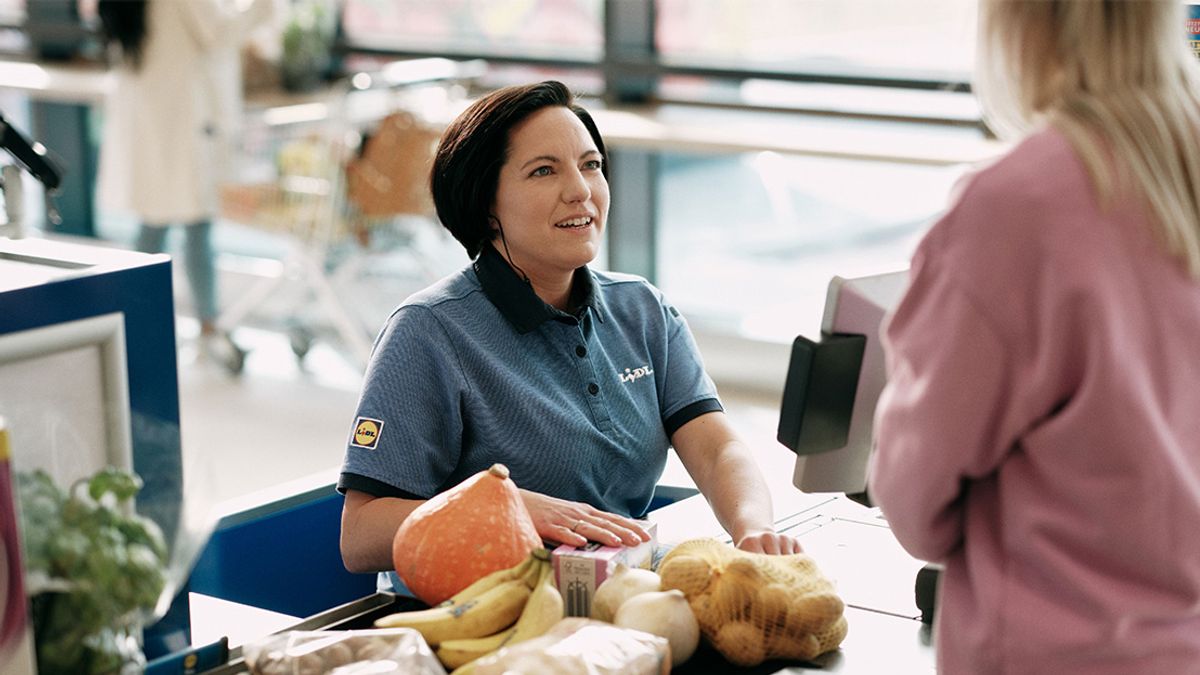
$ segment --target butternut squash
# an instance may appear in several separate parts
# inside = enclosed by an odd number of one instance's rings
[[[412,512],[398,528],[393,541],[393,561],[398,576],[415,596],[429,605],[436,605],[491,572],[512,567],[528,557],[533,549],[542,547],[541,540],[506,466],[496,464],[430,499]]]

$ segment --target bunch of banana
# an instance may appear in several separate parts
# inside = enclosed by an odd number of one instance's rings
[[[418,630],[430,645],[437,648],[437,656],[447,668],[455,669],[502,647],[542,635],[563,616],[563,600],[555,586],[549,551],[537,548],[523,561],[514,567],[492,573],[478,580],[438,606],[425,610],[397,613],[376,620],[375,626],[381,628],[406,627]]]
[[[437,656],[446,667],[454,670],[455,675],[464,675],[471,671],[471,662],[501,648],[543,635],[563,617],[564,604],[561,595],[555,586],[553,570],[547,550],[535,550],[531,555],[533,568],[537,573],[535,585],[522,613],[513,626],[492,635],[475,639],[451,640],[442,642],[437,650]]]

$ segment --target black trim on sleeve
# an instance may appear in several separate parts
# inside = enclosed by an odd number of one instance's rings
[[[424,500],[428,497],[415,494],[375,479],[352,473],[344,472],[340,474],[336,488],[338,492],[344,495],[347,489],[351,489],[365,493],[375,497],[395,497],[414,500]]]
[[[669,438],[684,425],[699,416],[711,412],[723,411],[723,407],[717,398],[711,398],[698,401],[688,405],[676,412],[664,421],[664,428]]]

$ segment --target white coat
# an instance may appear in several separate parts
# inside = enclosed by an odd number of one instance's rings
[[[242,11],[228,9],[218,0],[149,0],[146,9],[147,32],[144,39],[140,67],[135,68],[122,58],[106,103],[100,152],[98,196],[103,207],[136,214],[146,224],[161,225],[196,222],[216,215],[216,183],[227,168],[222,165],[235,139],[241,113],[240,47],[253,26],[270,18],[273,0],[254,0]]]

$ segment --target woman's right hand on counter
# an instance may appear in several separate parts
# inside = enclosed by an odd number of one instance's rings
[[[520,492],[538,533],[543,539],[579,547],[592,540],[608,546],[634,546],[650,539],[649,533],[634,519],[603,511],[584,503],[569,501],[522,489]]]

